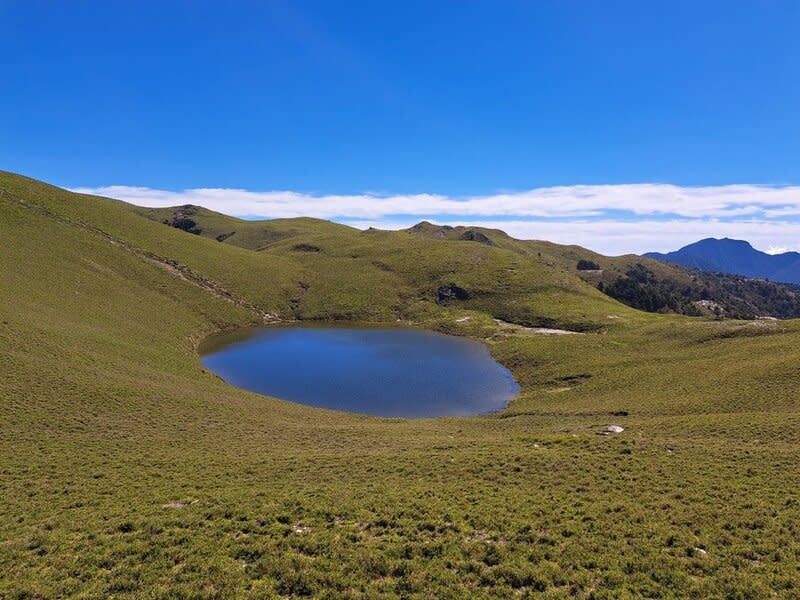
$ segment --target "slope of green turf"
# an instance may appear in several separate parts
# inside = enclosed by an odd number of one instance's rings
[[[245,221],[195,206],[186,206],[157,209],[132,208],[136,213],[158,222],[189,231],[199,236],[227,244],[271,254],[298,255],[302,253],[323,253],[342,248],[341,241],[354,242],[366,235],[381,241],[381,245],[359,244],[359,253],[352,253],[350,258],[371,258],[371,265],[359,265],[391,271],[393,266],[383,259],[390,245],[404,256],[412,256],[409,247],[422,251],[425,258],[460,249],[478,256],[477,245],[489,246],[483,251],[499,256],[521,255],[526,266],[536,263],[550,271],[570,272],[628,306],[647,311],[750,319],[760,316],[787,318],[800,317],[800,287],[731,275],[703,272],[633,255],[606,257],[577,246],[565,246],[547,242],[517,240],[498,230],[475,227],[438,226],[424,221],[402,232],[359,231],[345,226],[310,218],[263,221]],[[490,289],[495,295],[503,286],[496,273],[491,273],[498,283]],[[580,328],[592,326],[579,318],[571,326]],[[324,259],[318,257],[311,261],[313,273]],[[526,280],[542,275],[526,272],[520,274]],[[318,246],[314,240],[330,240],[327,246]],[[581,262],[591,265],[591,269],[577,269]],[[412,274],[421,270],[417,263],[411,267]],[[330,312],[330,295],[326,294],[326,304]],[[417,242],[410,242],[409,237],[417,238]]]
[[[272,241],[236,245],[169,227],[120,202],[78,195],[11,174],[0,175],[0,598],[270,598],[312,596],[336,598],[593,597],[762,598],[800,595],[800,461],[799,356],[800,324],[793,321],[719,321],[635,312],[600,293],[552,254],[463,239],[442,240],[404,232],[362,232],[313,220],[274,222]],[[486,417],[420,420],[378,419],[309,408],[236,390],[202,368],[195,348],[212,331],[278,318],[352,319],[409,323],[484,340],[523,387],[506,412]],[[436,291],[447,284],[470,290],[470,299],[438,305]],[[584,330],[582,335],[544,336],[523,326],[545,324]],[[626,428],[620,435],[597,435],[612,422]]]

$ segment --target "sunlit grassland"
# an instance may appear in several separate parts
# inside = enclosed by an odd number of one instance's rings
[[[799,325],[792,321],[716,321],[639,313],[598,293],[560,263],[555,246],[539,257],[479,243],[382,232],[365,233],[308,219],[273,224],[293,236],[246,248],[186,233],[149,220],[125,204],[72,194],[6,173],[0,175],[0,595],[6,597],[387,597],[793,597],[800,594],[800,494]],[[402,322],[481,339],[513,372],[523,391],[505,412],[483,417],[413,420],[367,418],[305,407],[233,389],[202,368],[195,349],[201,338],[218,329],[261,323],[265,317],[250,306],[285,319],[342,319]],[[494,318],[516,323],[584,327],[583,335],[543,336],[498,324]],[[475,293],[472,299],[441,308],[434,301],[437,287],[454,283]],[[619,436],[597,435],[611,422],[626,428]],[[299,242],[320,248],[319,252],[296,251]]]

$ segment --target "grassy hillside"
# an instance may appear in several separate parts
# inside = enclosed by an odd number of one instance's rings
[[[607,257],[577,246],[565,246],[548,242],[515,240],[502,231],[473,227],[459,227],[439,226],[424,222],[409,229],[409,233],[434,239],[449,240],[468,239],[505,248],[524,255],[535,256],[548,265],[575,272],[584,280],[619,301],[631,307],[650,312],[669,312],[694,316],[708,316],[749,319],[759,316],[769,316],[777,318],[800,318],[800,287],[728,274],[705,272],[634,255]]]
[[[650,312],[669,312],[693,316],[708,316],[747,319],[758,317],[800,318],[800,287],[732,275],[703,272],[634,255],[606,257],[577,246],[565,246],[547,242],[515,240],[502,231],[476,227],[451,227],[422,222],[399,234],[373,231],[364,232],[318,219],[285,219],[266,221],[246,221],[190,205],[160,209],[134,208],[136,212],[153,220],[219,242],[272,254],[288,256],[324,251],[314,240],[327,239],[333,242],[327,249],[340,248],[339,240],[352,242],[370,234],[383,243],[361,245],[362,255],[351,254],[351,258],[371,258],[371,266],[391,271],[391,266],[383,258],[389,240],[404,256],[409,256],[408,241],[398,247],[397,243],[410,236],[427,240],[421,244],[426,254],[435,248],[434,254],[469,247],[474,254],[478,245],[489,246],[496,255],[516,254],[524,257],[523,262],[527,267],[537,264],[551,273],[555,270],[575,274],[607,295],[631,307]],[[579,313],[570,326],[580,329],[592,326]],[[520,276],[526,280],[542,276],[525,269]],[[549,316],[539,322],[543,324],[557,320]],[[492,273],[491,283],[504,274]],[[414,264],[411,270],[413,275],[421,268]],[[502,285],[492,287],[492,292],[501,289]],[[320,262],[320,257],[314,257],[313,264]]]
[[[171,228],[124,203],[67,192],[20,176],[0,172],[0,498],[0,598],[270,598],[308,596],[358,598],[656,597],[735,598],[794,597],[800,594],[800,456],[799,358],[800,324],[793,321],[721,321],[637,312],[602,294],[545,244],[520,251],[516,241],[443,240],[408,233],[364,232],[307,219],[255,225],[246,244]],[[513,372],[523,391],[504,412],[487,417],[413,420],[367,418],[301,406],[233,389],[202,368],[195,347],[211,331],[277,319],[352,319],[408,323],[481,339]],[[583,329],[583,335],[544,336],[522,326],[548,323]],[[458,286],[470,293],[466,300],[440,298],[441,287]],[[597,435],[612,422],[626,429],[619,435]]]
[[[557,268],[540,257],[520,253],[512,246],[478,243],[468,239],[456,239],[445,244],[435,237],[411,235],[407,232],[363,231],[314,219],[289,219],[269,221],[243,221],[195,206],[163,209],[131,208],[134,212],[162,224],[172,225],[183,237],[217,241],[222,246],[238,245],[270,258],[301,265],[300,287],[292,299],[291,316],[307,319],[416,319],[435,311],[439,288],[453,286],[465,290],[468,298],[454,301],[460,308],[486,310],[499,317],[522,324],[556,326],[579,330],[602,328],[607,324],[607,311],[620,309],[619,305],[585,284],[572,270]],[[176,228],[175,223],[187,218],[191,219],[195,235]],[[221,238],[222,232],[232,234]]]

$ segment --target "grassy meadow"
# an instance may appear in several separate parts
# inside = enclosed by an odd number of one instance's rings
[[[311,218],[249,223],[200,209],[191,217],[202,230],[198,236],[164,224],[174,210],[152,210],[69,192],[11,173],[0,176],[0,598],[608,598],[800,598],[800,321],[718,320],[634,311],[599,292],[573,269],[576,256],[596,256],[579,249],[493,236],[494,244],[433,231],[365,232]],[[373,418],[306,407],[234,389],[201,366],[196,346],[212,332],[275,321],[326,320],[402,323],[482,340],[514,374],[522,392],[504,412],[482,417],[411,420]],[[442,285],[468,290],[468,299],[436,303]],[[537,335],[530,327],[571,328],[581,335]],[[598,435],[611,423],[626,429],[618,435]]]

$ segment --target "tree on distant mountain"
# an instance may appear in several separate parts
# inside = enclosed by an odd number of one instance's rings
[[[721,317],[749,319],[759,316],[771,316],[781,318],[794,318],[800,314],[800,287],[792,284],[782,284],[734,275],[695,270],[687,272],[692,278],[687,282],[659,274],[641,263],[634,263],[624,274],[609,282],[600,281],[596,286],[600,291],[631,307],[651,312],[674,312],[691,316],[706,314]]]
[[[624,276],[619,277],[613,282],[600,288],[606,294],[634,308],[651,312],[675,312],[693,315],[699,314],[698,310],[692,305],[690,299],[682,294],[667,282],[658,279],[652,271],[640,263],[636,263]]]

